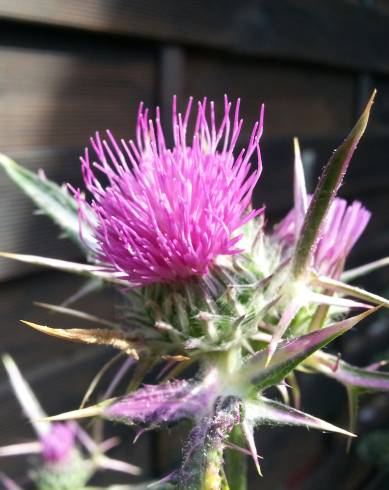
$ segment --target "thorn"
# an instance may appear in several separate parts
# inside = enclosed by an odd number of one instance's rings
[[[241,424],[241,425],[243,433],[246,439],[250,453],[252,457],[259,476],[263,476],[258,460],[258,455],[257,450],[254,439],[253,434],[252,428],[249,427],[245,421]]]
[[[136,432],[135,436],[133,440],[133,444],[135,444],[144,433],[147,432],[147,429],[143,428]]]
[[[333,367],[331,368],[334,373],[338,370],[340,362],[341,356],[341,355],[339,352],[336,357],[336,361]]]
[[[278,342],[276,343],[273,342],[273,339],[272,339],[268,347],[268,352],[265,364],[264,368],[265,367],[266,369],[269,365],[271,361],[277,347]]]

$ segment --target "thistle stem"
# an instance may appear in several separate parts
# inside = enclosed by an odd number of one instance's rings
[[[247,456],[235,449],[225,449],[225,471],[230,490],[247,490]],[[229,440],[234,444],[243,447],[245,447],[244,437],[240,426],[235,426],[230,435]]]

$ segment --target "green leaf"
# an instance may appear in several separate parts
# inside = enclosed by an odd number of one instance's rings
[[[52,219],[63,231],[72,240],[83,249],[87,248],[85,244],[89,246],[93,246],[95,242],[91,232],[87,225],[83,226],[83,241],[80,239],[78,213],[78,206],[76,201],[66,190],[55,183],[39,176],[35,173],[19,165],[4,154],[0,154],[0,165],[15,184],[31,199],[41,211]]]
[[[301,277],[306,271],[309,266],[317,243],[320,237],[321,228],[327,212],[342,182],[352,156],[360,139],[365,131],[376,92],[374,91],[363,113],[349,135],[343,143],[333,154],[323,171],[306,214],[299,239],[297,243],[292,263],[292,273],[295,278]]]
[[[253,384],[255,390],[262,390],[279,383],[292,371],[301,363],[315,352],[323,347],[339,336],[345,333],[362,320],[377,310],[378,307],[366,311],[360,314],[338,322],[330,326],[294,339],[280,342],[277,349],[268,363],[269,353],[269,347],[262,350],[245,363],[238,376],[238,382],[249,385]]]

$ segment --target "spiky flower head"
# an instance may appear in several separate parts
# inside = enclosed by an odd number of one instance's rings
[[[135,140],[117,142],[109,130],[105,140],[98,133],[90,140],[96,157],[91,157],[88,148],[81,160],[85,185],[94,198],[91,205],[80,206],[82,220],[92,219],[97,247],[94,251],[96,259],[107,267],[118,271],[134,285],[175,281],[206,274],[218,256],[239,253],[240,228],[262,210],[250,210],[252,194],[261,172],[259,141],[262,133],[263,107],[259,119],[254,125],[248,145],[235,157],[234,152],[243,122],[239,115],[239,99],[233,109],[226,96],[221,124],[217,124],[213,101],[208,105],[206,99],[198,103],[193,129],[189,131],[192,99],[188,102],[184,115],[177,113],[175,98],[173,102],[173,146],[168,148],[157,108],[155,122],[148,118],[148,110],[139,105]],[[250,160],[256,151],[258,158],[258,167],[253,171]],[[99,177],[108,183],[105,187],[100,181]],[[81,204],[82,198],[78,190],[77,195]],[[96,177],[95,168],[102,174]]]

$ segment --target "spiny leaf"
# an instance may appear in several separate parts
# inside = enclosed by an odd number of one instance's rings
[[[349,296],[367,301],[372,303],[378,305],[389,308],[389,301],[381,296],[371,293],[362,289],[328,277],[322,276],[317,275],[312,273],[312,283],[317,286],[318,286],[334,291],[342,293]]]
[[[389,256],[384,258],[380,259],[364,265],[349,270],[344,272],[341,276],[342,281],[350,281],[384,267],[389,266]]]
[[[38,400],[20,371],[13,359],[7,354],[3,354],[2,359],[3,363],[6,370],[14,392],[25,414],[31,422],[36,432],[40,436],[44,436],[50,431],[50,426],[47,422],[37,421],[44,419],[46,415],[41,406]]]
[[[262,477],[262,472],[259,463],[259,457],[256,446],[254,436],[254,430],[252,424],[247,422],[245,419],[241,424],[243,433],[255,466],[258,474]]]
[[[140,347],[139,343],[129,340],[122,332],[103,329],[79,329],[75,328],[69,329],[53,328],[22,320],[23,323],[41,332],[57,338],[68,340],[73,342],[91,344],[111,346],[128,354],[134,356],[134,358],[138,359],[138,348]]]
[[[30,441],[32,442],[27,442],[9,445],[0,447],[0,458],[4,457],[24,455],[31,454],[38,454],[42,452],[42,446],[41,442],[35,441]],[[36,421],[33,422],[36,423]]]
[[[309,366],[314,368],[317,371],[327,376],[335,379],[347,386],[357,387],[369,391],[385,391],[389,390],[389,373],[376,371],[366,368],[355,367],[345,362],[330,354],[322,352],[317,352],[308,363]]]
[[[255,425],[277,425],[300,426],[325,431],[338,433],[352,437],[356,437],[354,434],[320,419],[284,404],[277,401],[262,397],[257,401],[249,401],[246,412],[248,417],[252,416]]]
[[[123,461],[114,459],[108,457],[104,454],[100,454],[94,457],[94,461],[96,465],[99,469],[105,469],[122,473],[133,475],[140,475],[142,472],[141,468],[139,467]]]
[[[174,380],[176,381],[154,385],[146,385],[133,392],[123,396],[109,399],[88,407],[50,417],[49,420],[66,420],[74,418],[86,418],[96,416],[100,416],[108,420],[120,422],[131,426],[137,424],[151,428],[159,426],[189,418],[196,418],[201,411],[206,409],[208,398],[208,392],[200,385],[183,380]]]
[[[349,135],[339,148],[334,153],[325,167],[319,181],[308,209],[296,247],[292,263],[292,272],[294,277],[297,278],[303,276],[310,264],[311,259],[320,236],[320,231],[327,212],[342,182],[352,156],[360,139],[365,131],[376,92],[374,91],[363,113]]]
[[[96,417],[101,416],[105,408],[111,404],[113,400],[106,400],[98,404],[84,408],[71,411],[56,415],[44,418],[44,420],[49,421],[63,421],[79,419],[92,417]]]
[[[131,286],[129,282],[121,279],[112,273],[102,271],[99,267],[87,264],[82,264],[63,260],[31,255],[0,252],[0,257],[7,258],[34,265],[52,268],[74,274],[88,276],[96,279],[100,279],[106,282],[127,287]]]
[[[113,328],[117,328],[119,326],[115,323],[110,321],[82,311],[69,308],[63,306],[59,306],[46,303],[38,302],[34,302],[35,305],[48,310],[58,313],[71,316],[109,327]]]
[[[310,303],[322,305],[326,305],[349,309],[350,308],[371,308],[371,305],[340,297],[332,296],[311,291],[304,291],[304,293],[295,297],[289,302],[282,315],[280,320],[276,326],[268,350],[268,358],[267,363],[268,365],[282,337],[302,306],[305,304]]]
[[[17,483],[2,472],[0,472],[0,481],[3,485],[4,486],[4,490],[23,490]]]
[[[97,386],[101,379],[104,375],[116,361],[120,359],[124,354],[120,352],[117,354],[103,365],[103,366],[97,373],[92,380],[87,389],[79,407],[80,409],[84,408],[90,397],[95,390]]]
[[[21,166],[5,155],[0,154],[0,165],[12,180],[17,185],[29,196],[38,207],[42,211],[52,219],[56,224],[60,226],[64,233],[83,249],[86,249],[85,242],[89,246],[93,246],[95,242],[91,232],[87,227],[83,227],[83,236],[84,242],[81,241],[79,232],[78,209],[76,200],[65,190],[56,184]]]
[[[269,364],[274,353],[282,337],[286,331],[288,327],[295,317],[299,310],[303,305],[304,301],[302,297],[298,296],[292,299],[288,304],[283,313],[276,327],[267,350],[268,350],[267,365]]]
[[[85,283],[78,289],[67,298],[61,304],[62,307],[68,307],[72,304],[80,300],[97,291],[101,290],[104,284],[103,280],[99,278],[92,277],[92,278],[87,279]]]
[[[305,180],[304,171],[298,139],[294,138],[294,184],[294,204],[296,221],[295,226],[295,231],[296,235],[300,232],[307,210],[308,204],[308,199]],[[296,236],[296,241],[299,237]]]
[[[280,342],[277,349],[268,364],[269,348],[264,349],[247,361],[238,375],[239,383],[243,383],[254,384],[256,390],[262,390],[266,388],[279,383],[294,369],[307,358],[315,352],[346,332],[362,320],[377,310],[378,307],[366,311],[360,314],[338,322],[328,327],[291,340]]]
[[[333,306],[343,308],[371,308],[371,305],[365,303],[361,303],[351,299],[335,296],[313,292],[309,292],[307,295],[310,302],[314,304]]]

